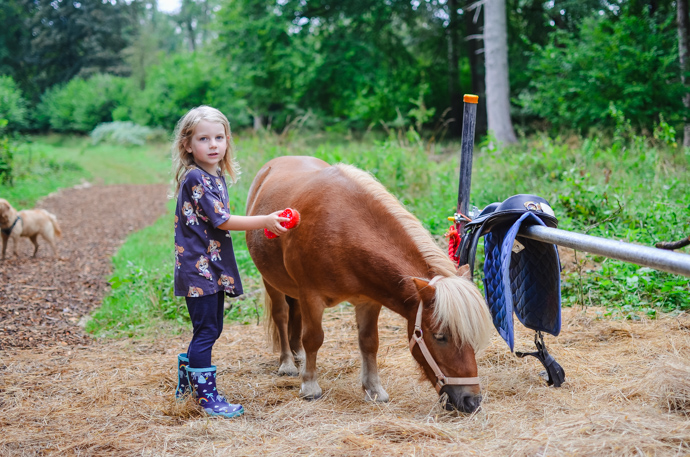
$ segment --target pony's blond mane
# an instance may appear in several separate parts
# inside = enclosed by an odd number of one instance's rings
[[[394,220],[397,220],[416,246],[433,275],[443,276],[435,285],[436,289],[434,318],[440,327],[449,331],[453,340],[471,345],[476,353],[481,351],[488,343],[492,329],[491,318],[483,297],[475,285],[469,280],[456,275],[457,270],[454,264],[436,243],[418,219],[408,211],[402,205],[373,175],[350,165],[340,164],[335,166],[345,175],[356,183],[376,201],[383,205]]]

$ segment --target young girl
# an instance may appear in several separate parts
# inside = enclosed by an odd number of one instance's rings
[[[223,330],[224,295],[233,297],[243,294],[229,230],[252,230],[265,228],[279,235],[288,230],[279,224],[289,219],[278,216],[280,210],[268,215],[256,216],[230,215],[228,205],[228,196],[225,174],[229,175],[234,184],[239,174],[239,167],[234,156],[230,127],[227,119],[219,110],[206,106],[191,109],[176,125],[173,147],[174,179],[176,184],[177,206],[175,217],[175,296],[185,296],[193,327],[193,336],[187,352],[178,356],[178,384],[175,395],[179,398],[191,391],[207,413],[212,416],[233,417],[243,414],[243,406],[229,403],[216,389],[216,367],[211,364],[212,346]]]

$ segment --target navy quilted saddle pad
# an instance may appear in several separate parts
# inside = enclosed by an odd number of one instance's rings
[[[486,299],[492,315],[494,326],[510,348],[514,350],[514,314],[525,327],[557,336],[561,327],[560,263],[556,246],[519,236],[519,231],[522,225],[538,225],[555,227],[558,223],[545,199],[531,195],[516,195],[499,204],[490,205],[468,226],[469,232],[465,236],[474,237],[474,246],[471,250],[473,257],[478,237],[485,236],[484,282]]]

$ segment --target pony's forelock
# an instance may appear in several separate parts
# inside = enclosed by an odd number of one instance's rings
[[[453,341],[471,345],[476,355],[488,345],[492,332],[492,320],[487,306],[481,293],[474,283],[463,277],[453,275],[442,278],[434,284],[436,291],[433,317],[437,325],[443,329],[447,329]]]

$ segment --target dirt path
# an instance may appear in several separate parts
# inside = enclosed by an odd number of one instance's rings
[[[690,455],[690,318],[687,314],[650,321],[611,321],[598,319],[600,309],[564,309],[562,335],[547,339],[548,348],[565,369],[567,382],[559,389],[548,388],[538,374],[542,367],[532,358],[516,359],[497,335],[478,362],[484,398],[481,410],[470,416],[458,416],[443,410],[431,384],[419,381],[419,371],[407,348],[405,321],[385,309],[381,314],[379,364],[383,384],[392,398],[388,404],[364,402],[359,381],[360,365],[354,314],[348,306],[329,310],[324,317],[325,343],[319,354],[319,379],[325,397],[312,403],[298,399],[299,379],[276,376],[278,356],[267,349],[263,328],[253,325],[227,325],[214,350],[214,362],[219,368],[219,385],[231,399],[243,404],[248,413],[234,420],[208,419],[191,402],[179,403],[174,400],[176,354],[184,349],[188,335],[178,337],[162,334],[153,341],[120,340],[93,341],[82,335],[75,322],[102,299],[110,257],[127,233],[152,222],[163,209],[164,191],[161,187],[126,187],[67,190],[41,203],[60,217],[65,233],[57,262],[42,248],[37,260],[12,260],[0,266],[0,314],[0,456],[284,456],[288,455],[339,456],[561,456],[681,456]],[[530,333],[518,325],[516,329],[516,350],[532,350]]]
[[[9,255],[6,261],[0,261],[0,350],[9,347],[27,348],[58,344],[85,344],[89,340],[77,325],[80,318],[100,303],[107,286],[106,278],[111,268],[110,259],[129,233],[149,225],[165,212],[166,185],[126,186],[112,186],[65,189],[42,200],[38,206],[54,213],[58,219],[64,236],[58,243],[58,259],[54,258],[49,246],[39,238],[40,247],[36,258],[30,257],[33,247],[28,239],[22,238],[20,244],[20,257]]]

